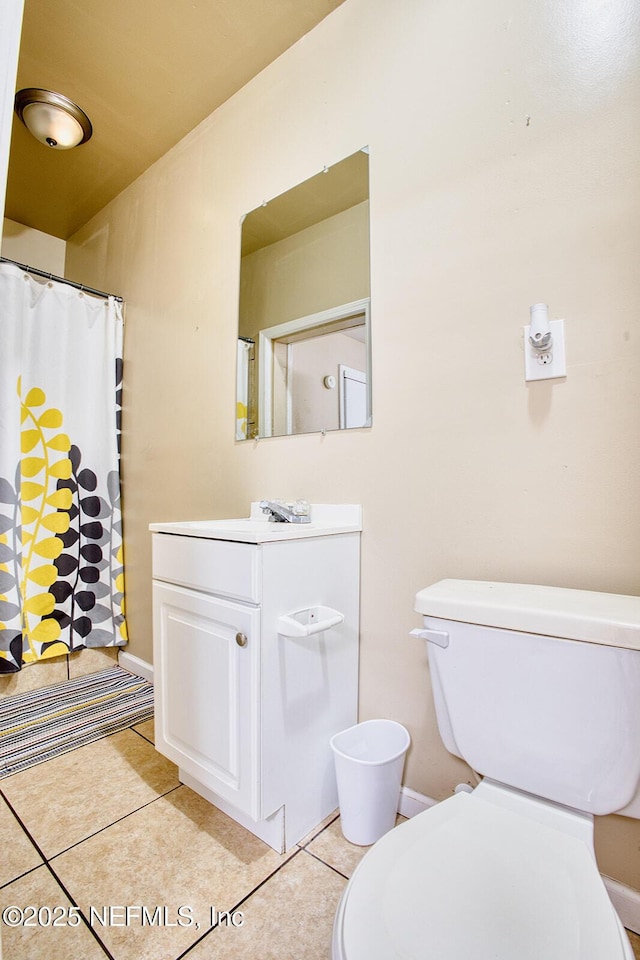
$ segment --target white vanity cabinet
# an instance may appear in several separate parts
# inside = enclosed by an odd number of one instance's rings
[[[153,611],[156,748],[178,765],[181,780],[279,851],[288,849],[338,806],[330,736],[357,721],[359,602],[360,507],[314,505],[310,524],[278,524],[259,519],[181,524],[153,524]]]

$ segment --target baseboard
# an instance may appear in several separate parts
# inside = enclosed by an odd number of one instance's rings
[[[603,880],[608,893],[614,907],[624,926],[635,933],[640,934],[640,892],[604,875]]]
[[[120,651],[118,655],[118,663],[123,669],[152,683],[153,679],[154,670],[152,665],[131,654],[126,651]]]
[[[416,792],[407,787],[401,787],[398,805],[398,813],[408,818],[412,817],[422,812],[437,803],[437,801],[429,797]]]
[[[613,905],[624,927],[640,935],[640,892],[614,879],[603,875],[602,878]],[[398,813],[408,818],[412,817],[435,805],[438,801],[403,786],[401,790],[398,805]]]

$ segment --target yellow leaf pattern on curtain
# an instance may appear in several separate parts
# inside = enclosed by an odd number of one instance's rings
[[[55,597],[47,591],[40,593],[34,592],[36,587],[49,587],[54,581],[51,574],[58,569],[50,564],[41,564],[40,559],[55,560],[64,550],[64,543],[55,536],[50,536],[50,526],[44,522],[58,515],[47,501],[47,495],[53,482],[55,490],[55,476],[50,469],[61,459],[54,451],[68,452],[70,445],[65,434],[58,434],[52,439],[47,437],[47,423],[55,423],[55,430],[62,422],[62,412],[53,408],[42,412],[37,409],[46,403],[45,391],[33,387],[22,402],[22,422],[29,425],[22,430],[21,447],[24,454],[37,450],[37,455],[23,457],[21,464],[21,476],[38,477],[38,482],[22,481],[20,488],[21,498],[31,503],[31,523],[26,523],[23,515],[23,545],[25,531],[27,535],[28,549],[23,553],[21,589],[23,608],[23,637],[34,655],[38,654],[35,644],[50,643],[58,639],[61,633],[60,623],[54,619],[43,619],[55,610]],[[66,444],[55,443],[59,437],[65,437]],[[63,459],[69,464],[68,456]]]

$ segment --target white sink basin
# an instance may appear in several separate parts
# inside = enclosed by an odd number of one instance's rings
[[[252,543],[257,543],[308,538],[362,531],[361,505],[330,505],[319,504],[311,505],[312,522],[306,523],[282,523],[270,521],[260,511],[255,515],[256,504],[252,504],[252,513],[251,517],[220,520],[200,520],[159,523],[150,524],[150,531],[178,535]]]
[[[244,530],[252,530],[261,531],[265,529],[269,526],[269,521],[265,519],[250,518],[240,518],[225,520],[202,520],[178,522],[180,526],[188,528],[200,529],[217,529],[221,527],[236,528]]]

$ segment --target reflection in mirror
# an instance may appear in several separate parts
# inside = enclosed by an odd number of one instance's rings
[[[243,220],[238,337],[236,440],[371,426],[369,227],[369,189],[368,148],[363,149],[248,214]]]

